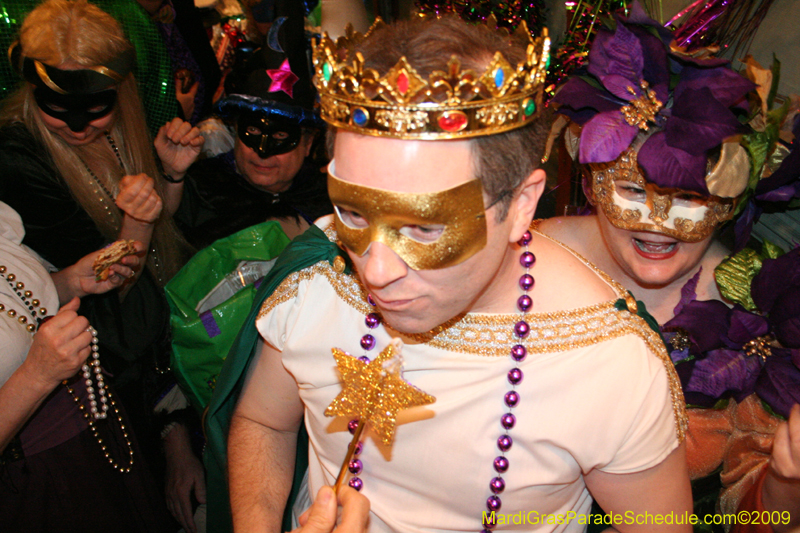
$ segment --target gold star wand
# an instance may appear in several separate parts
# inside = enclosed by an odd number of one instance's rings
[[[396,339],[372,361],[367,363],[336,348],[332,349],[342,381],[342,390],[326,409],[324,414],[331,417],[338,416],[358,418],[358,423],[334,487],[336,493],[343,480],[361,435],[367,423],[371,425],[384,444],[388,445],[392,443],[397,422],[396,417],[399,410],[433,403],[435,398],[411,385],[402,378],[402,359],[400,355],[402,341]]]

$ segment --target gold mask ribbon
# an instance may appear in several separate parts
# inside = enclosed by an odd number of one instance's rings
[[[338,179],[334,174],[334,162],[330,163],[328,171],[328,192],[335,209],[335,226],[342,245],[359,255],[365,255],[372,242],[380,242],[390,248],[413,270],[443,269],[461,263],[486,246],[486,219],[482,188],[480,180],[472,180],[446,190],[430,193],[403,193],[358,185]]]

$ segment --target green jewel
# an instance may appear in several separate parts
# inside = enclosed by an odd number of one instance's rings
[[[526,117],[531,115],[536,109],[536,104],[532,98],[527,98],[523,103],[523,112]]]

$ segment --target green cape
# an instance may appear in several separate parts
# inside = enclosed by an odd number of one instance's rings
[[[208,532],[223,533],[232,531],[231,515],[226,474],[227,470],[227,437],[230,421],[246,376],[249,363],[256,354],[257,341],[259,337],[255,322],[263,303],[281,283],[289,275],[323,261],[333,264],[334,259],[344,254],[317,226],[313,226],[289,244],[279,257],[270,273],[265,277],[254,299],[253,305],[243,328],[236,339],[218,377],[215,390],[205,416],[205,430],[207,441],[204,459],[207,472]],[[308,440],[304,425],[300,425],[294,478],[289,500],[290,504],[297,497],[300,482],[308,466]],[[287,505],[283,522],[284,532],[291,529],[291,505]]]

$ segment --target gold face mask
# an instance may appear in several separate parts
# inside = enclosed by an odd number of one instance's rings
[[[638,167],[635,151],[629,148],[614,162],[590,165],[592,177],[592,189],[595,199],[612,225],[624,230],[660,233],[688,243],[700,242],[713,234],[714,230],[733,216],[735,200],[716,196],[704,197],[695,193],[674,188],[664,189],[646,181]]]
[[[328,173],[328,192],[335,209],[335,226],[342,245],[359,255],[365,255],[372,242],[381,242],[390,248],[413,270],[443,269],[461,263],[486,246],[486,217],[480,180],[472,180],[444,191],[416,194],[390,191],[353,184],[336,178],[334,174],[334,162],[330,163]]]

